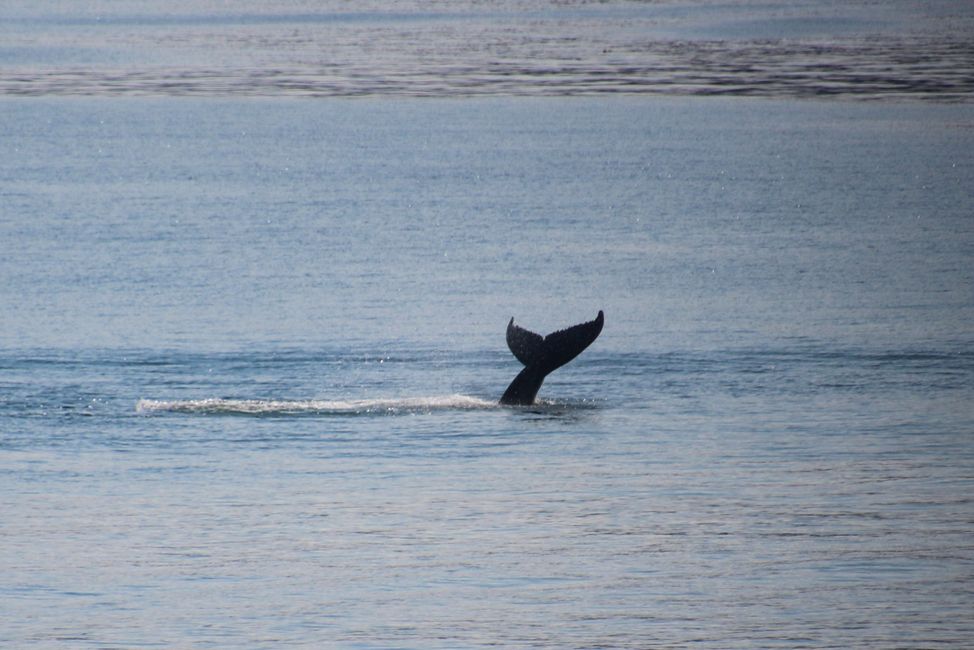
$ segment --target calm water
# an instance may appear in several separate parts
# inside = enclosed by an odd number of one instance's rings
[[[0,646],[16,648],[594,648],[941,648],[966,646],[974,635],[974,437],[974,110],[951,92],[880,92],[881,102],[798,101],[794,84],[775,99],[628,96],[552,97],[549,76],[517,81],[516,97],[473,97],[483,79],[418,100],[383,82],[365,98],[296,99],[302,90],[265,85],[259,44],[205,56],[165,38],[296,32],[290,57],[317,47],[302,30],[360,37],[345,52],[365,57],[364,27],[457,31],[534,11],[535,32],[511,19],[511,42],[589,22],[606,27],[622,12],[637,34],[653,20],[695,42],[743,43],[774,24],[808,40],[863,39],[864,9],[779,9],[632,3],[549,7],[512,1],[492,10],[450,3],[423,14],[407,3],[376,17],[380,3],[341,19],[347,33],[303,5],[299,19],[245,5],[236,18],[187,6],[163,16],[134,1],[69,15],[11,3],[0,53],[1,89],[0,111]],[[520,367],[503,342],[507,320],[544,333],[593,317],[604,308],[606,328],[590,350],[546,380],[535,408],[498,407],[496,400]],[[256,72],[251,86],[161,86],[142,76],[153,58],[168,66]],[[881,23],[889,34],[931,34],[964,11],[943,3],[910,26],[893,12]],[[22,62],[23,85],[11,86],[11,58]],[[108,79],[110,65],[133,75]]]
[[[970,109],[957,106],[804,103],[749,100],[608,99],[349,100],[32,99],[3,101],[0,355],[0,488],[3,500],[0,642],[10,647],[673,647],[950,647],[974,635],[974,411],[971,188],[974,142]],[[493,403],[519,368],[502,340],[508,317],[544,332],[592,317],[604,307],[608,325],[590,350],[546,381],[538,408],[500,408]]]

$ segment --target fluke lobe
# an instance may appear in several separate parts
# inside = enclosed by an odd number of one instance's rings
[[[511,405],[528,405],[533,404],[538,391],[546,376],[575,358],[599,336],[604,324],[604,315],[600,309],[596,319],[542,336],[515,325],[513,317],[509,322],[506,335],[507,343],[514,356],[525,365],[524,369],[516,376],[500,399],[500,404]]]

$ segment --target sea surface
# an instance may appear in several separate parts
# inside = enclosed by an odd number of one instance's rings
[[[804,0],[800,2],[757,0],[720,1],[706,0],[293,0],[102,0],[68,3],[45,0],[5,0],[0,8],[0,95],[353,96],[410,96],[650,94],[886,98],[971,102],[974,92],[974,4],[966,0]]]
[[[624,22],[633,39],[662,23],[688,43],[740,44],[787,25],[777,48],[811,43],[867,42],[874,25],[866,4],[528,3],[241,4],[232,16],[223,5],[172,4],[168,13],[135,0],[66,11],[61,3],[4,3],[0,48],[0,638],[3,648],[884,648],[960,648],[974,638],[974,112],[968,87],[824,91],[829,83],[811,73],[767,92],[722,92],[723,84],[595,88],[573,73],[519,77],[506,89],[473,73],[425,71],[441,88],[426,94],[417,78],[390,83],[390,66],[408,63],[413,31],[430,31],[430,65],[477,26],[568,53],[566,42],[543,35],[573,29],[597,41]],[[508,320],[542,334],[593,318],[602,309],[606,328],[588,351],[547,378],[533,407],[500,407],[496,401],[521,367],[504,342]],[[261,38],[291,32],[297,41],[284,58],[318,52],[327,34],[341,34],[372,77],[337,76],[355,93],[286,85],[262,60]],[[876,30],[947,42],[963,27],[967,4],[893,3]],[[368,53],[374,29],[403,31],[397,55]],[[916,50],[904,45],[889,78],[909,79]],[[221,72],[192,82],[170,75],[173,68]],[[480,66],[478,57],[457,55],[455,65]]]

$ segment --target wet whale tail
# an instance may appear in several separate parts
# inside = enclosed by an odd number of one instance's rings
[[[513,380],[501,398],[499,403],[509,405],[529,405],[533,403],[538,391],[546,376],[556,369],[566,364],[577,356],[599,336],[604,324],[604,313],[600,310],[595,320],[580,324],[543,336],[517,326],[512,318],[507,327],[506,339],[512,354],[526,366]]]

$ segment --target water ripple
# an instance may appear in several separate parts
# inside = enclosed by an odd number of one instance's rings
[[[521,8],[487,12],[475,6],[449,12],[254,14],[55,16],[44,14],[15,21],[19,26],[0,52],[0,95],[309,96],[313,97],[639,94],[728,95],[787,97],[917,98],[953,102],[974,98],[974,43],[963,26],[974,19],[963,15],[952,21],[910,15],[908,8],[888,27],[863,19],[864,27],[847,34],[835,24],[859,24],[851,18],[830,22],[810,13],[786,29],[756,8],[713,17],[715,9],[688,3],[685,16],[677,18],[658,7],[608,4],[600,10],[557,9],[539,2],[532,12]],[[740,35],[739,20],[756,16],[764,26]]]

